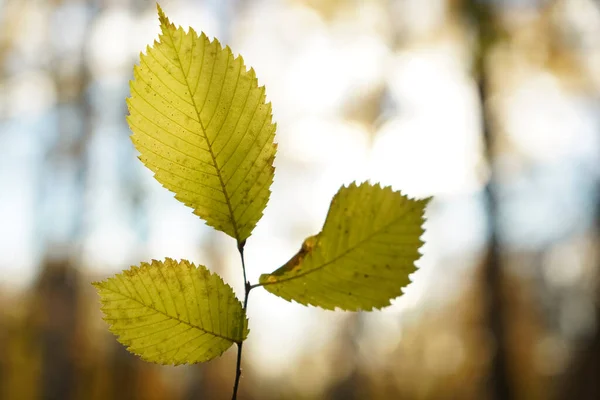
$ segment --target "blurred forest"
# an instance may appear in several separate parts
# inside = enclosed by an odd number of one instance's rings
[[[391,307],[372,313],[329,312],[288,303],[261,290],[253,291],[249,305],[250,335],[245,347],[241,399],[600,399],[600,1],[588,0],[166,0],[160,4],[175,23],[219,38],[254,67],[273,104],[279,147],[273,193],[264,217],[246,246],[249,281],[284,264],[304,238],[319,231],[331,198],[341,184],[369,178],[417,197],[436,196],[427,211],[424,253],[409,289]],[[125,120],[129,78],[140,51],[158,36],[155,2],[140,0],[0,0],[0,249],[0,399],[230,399],[234,375],[235,349],[203,365],[166,367],[144,363],[118,344],[100,317],[98,297],[89,283],[149,258],[188,258],[224,275],[239,295],[244,289],[234,241],[210,229],[157,183],[136,158]]]

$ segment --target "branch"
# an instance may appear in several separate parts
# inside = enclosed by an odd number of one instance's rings
[[[244,250],[245,240],[238,243],[238,250],[240,254],[242,266],[243,273],[245,294],[244,298],[243,307],[244,313],[242,314],[242,318],[246,318],[246,312],[247,308],[248,298],[250,291],[254,286],[250,285],[246,277],[246,272],[244,254]],[[236,373],[234,385],[233,390],[232,400],[236,400],[238,391],[241,374],[241,363],[242,357],[243,341],[241,341],[236,343],[238,347],[237,359],[236,366]]]

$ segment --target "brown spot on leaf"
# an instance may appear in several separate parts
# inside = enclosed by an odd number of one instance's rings
[[[298,253],[291,258],[282,268],[282,270],[292,272],[299,272],[302,268],[301,266],[302,262],[306,256],[312,252],[318,246],[319,242],[318,235],[314,235],[305,239]]]

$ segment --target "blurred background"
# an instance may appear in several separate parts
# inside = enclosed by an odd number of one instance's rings
[[[600,399],[600,2],[591,0],[166,0],[160,3],[173,22],[218,37],[255,68],[273,106],[279,149],[270,204],[246,247],[249,280],[254,283],[262,273],[276,269],[294,255],[304,238],[320,230],[332,196],[342,184],[370,179],[417,197],[436,196],[427,211],[424,253],[412,283],[390,308],[370,313],[328,312],[285,302],[259,289],[252,292],[249,303],[250,335],[245,345],[240,397],[246,399]],[[154,180],[136,157],[125,120],[128,85],[138,54],[157,37],[159,29],[154,2],[141,0],[0,0],[0,387],[0,399],[229,399],[234,379],[235,346],[218,359],[202,365],[166,367],[143,363],[117,343],[101,319],[98,297],[89,283],[151,258],[187,258],[222,274],[240,296],[244,288],[234,240],[208,227]]]

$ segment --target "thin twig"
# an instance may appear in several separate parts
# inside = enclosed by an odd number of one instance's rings
[[[249,291],[253,289],[264,285],[261,283],[256,283],[258,284],[249,285],[248,291],[249,289]]]
[[[244,298],[242,320],[241,322],[243,327],[244,322],[244,318],[246,318],[246,313],[248,298],[250,291],[253,287],[248,281],[246,277],[246,273],[244,255],[244,249],[245,241],[241,241],[243,242],[238,242],[238,250],[240,254],[242,266],[243,273],[245,294]],[[243,344],[243,340],[241,340],[235,344],[237,344],[238,348],[236,367],[236,373],[234,385],[233,390],[232,400],[236,400],[241,374],[241,365]]]

